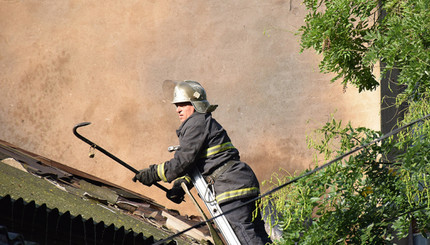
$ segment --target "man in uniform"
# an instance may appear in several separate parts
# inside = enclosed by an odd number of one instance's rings
[[[172,189],[167,192],[167,198],[179,204],[183,199],[185,193],[181,187],[182,180],[190,185],[190,179],[186,177],[192,168],[198,168],[211,188],[222,211],[236,209],[225,215],[241,244],[261,244],[272,243],[264,228],[264,222],[254,202],[244,206],[239,207],[249,200],[259,195],[259,183],[252,169],[245,163],[240,161],[239,152],[233,145],[224,128],[210,114],[216,109],[218,105],[211,105],[206,98],[206,93],[204,89],[197,81],[182,81],[175,84],[173,104],[175,104],[181,125],[176,132],[179,139],[179,146],[172,159],[163,163],[141,170],[133,179],[149,186],[159,181],[170,182],[174,181]],[[257,212],[254,219],[253,212]]]

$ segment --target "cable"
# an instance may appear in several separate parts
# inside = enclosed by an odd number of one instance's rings
[[[430,114],[429,114],[421,118],[411,122],[401,127],[394,130],[389,133],[378,138],[366,144],[361,145],[350,151],[341,155],[326,163],[314,169],[279,186],[274,188],[271,190],[259,196],[249,200],[241,205],[233,209],[227,210],[220,214],[216,216],[196,224],[186,229],[166,238],[159,241],[153,245],[160,245],[174,238],[191,230],[192,229],[197,228],[223,215],[231,212],[237,209],[247,205],[257,200],[267,196],[299,180],[325,168],[349,155],[350,155],[368,146],[384,140],[389,137],[398,133],[406,128],[410,127],[418,122],[423,121],[429,118]]]

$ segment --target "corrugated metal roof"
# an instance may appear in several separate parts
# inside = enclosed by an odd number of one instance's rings
[[[103,222],[97,222],[93,220],[94,209],[86,211],[79,207],[85,206],[89,209],[91,205],[103,207],[104,213],[123,213],[127,216],[133,217],[138,226],[143,223],[152,224],[153,229],[166,232],[166,236],[173,231],[166,231],[166,220],[165,213],[170,213],[172,218],[181,220],[190,226],[201,221],[200,217],[181,216],[177,211],[166,209],[151,199],[147,197],[59,163],[45,158],[24,150],[0,140],[0,160],[6,157],[10,157],[18,161],[21,166],[27,171],[46,180],[57,187],[52,189],[45,181],[38,181],[31,187],[21,182],[21,177],[15,179],[15,183],[11,183],[6,170],[2,166],[2,171],[6,171],[1,176],[6,179],[2,189],[7,191],[0,192],[1,201],[0,212],[0,226],[4,225],[9,231],[22,233],[28,239],[37,241],[41,244],[53,244],[46,241],[58,241],[57,244],[151,244],[154,240],[152,231],[148,233],[151,237],[145,238],[143,233],[137,233],[131,230],[125,230],[124,226],[117,228],[114,224],[108,225]],[[68,193],[78,196],[78,211],[74,210],[74,216],[68,211],[69,203],[50,205],[49,209],[45,204],[39,205],[47,199],[40,199],[36,202],[32,201],[33,191],[41,188],[47,190],[43,195],[49,196],[51,191],[58,192],[53,198],[59,200],[58,195],[62,196]],[[180,244],[189,244],[211,239],[207,227],[201,227],[193,233],[187,234],[195,239],[179,238]],[[6,194],[10,193],[8,188],[17,185],[20,193],[27,186],[30,190],[30,198],[22,199],[20,195],[14,195],[16,199]],[[81,203],[84,199],[91,200],[89,204]],[[115,215],[114,222],[110,216],[110,223],[118,223]],[[63,208],[63,213],[54,207]],[[103,220],[99,215],[98,221]],[[17,170],[15,172],[23,173]]]
[[[95,223],[92,218],[85,220],[79,215],[75,217],[70,214],[70,212],[60,213],[56,208],[51,210],[44,204],[38,207],[34,201],[28,203],[24,202],[22,198],[14,200],[8,195],[0,199],[0,224],[17,233],[21,234],[24,240],[34,242],[41,244],[79,244],[83,245],[88,244],[121,244],[125,245],[130,244],[154,244],[154,237],[144,237],[142,233],[136,233],[132,231],[126,231],[123,227],[117,228],[112,224],[108,226],[102,222]],[[168,244],[177,244],[173,241]]]

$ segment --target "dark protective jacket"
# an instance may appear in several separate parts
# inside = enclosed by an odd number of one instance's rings
[[[157,165],[157,173],[161,180],[165,182],[170,182],[180,177],[186,176],[191,169],[197,167],[205,178],[212,175],[215,170],[228,163],[227,167],[221,168],[223,173],[217,173],[218,177],[213,181],[214,193],[219,204],[247,197],[254,197],[259,195],[259,183],[252,169],[245,163],[240,161],[239,152],[233,145],[227,133],[221,125],[214,119],[210,113],[202,113],[194,112],[188,119],[184,121],[176,132],[179,139],[180,148],[175,152],[174,158],[161,164]]]

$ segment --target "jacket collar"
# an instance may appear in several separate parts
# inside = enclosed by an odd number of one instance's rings
[[[193,118],[194,118],[200,115],[211,115],[211,113],[200,113],[196,111],[193,114],[184,121],[183,121],[179,127],[176,131],[178,136],[179,136],[179,133],[187,123],[187,122]]]

